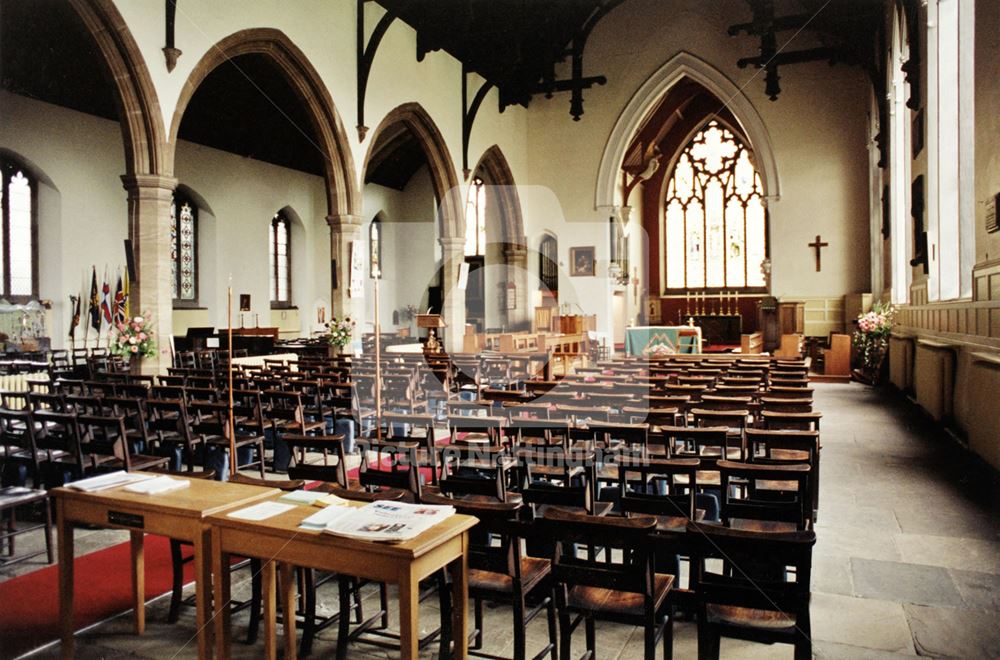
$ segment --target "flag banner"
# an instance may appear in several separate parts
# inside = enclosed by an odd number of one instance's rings
[[[98,289],[96,274],[96,267],[92,267],[92,272],[89,309],[90,322],[90,326],[99,332],[101,328],[101,322],[100,299]]]
[[[69,331],[69,337],[71,342],[75,341],[75,331],[81,320],[81,296],[70,295],[70,302],[71,300],[70,311],[72,316]]]
[[[108,282],[107,271],[102,285],[101,294],[100,312],[106,325],[110,325],[112,321],[112,316],[110,286]]]
[[[126,318],[125,313],[125,295],[123,287],[123,280],[121,275],[119,275],[112,304],[112,320],[115,325],[125,322]]]

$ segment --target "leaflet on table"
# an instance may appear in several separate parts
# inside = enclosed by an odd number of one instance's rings
[[[133,483],[125,486],[124,490],[130,492],[153,495],[165,493],[188,487],[191,482],[187,479],[174,479],[168,476],[162,476]]]
[[[68,484],[69,488],[86,492],[95,492],[112,488],[135,482],[154,479],[156,475],[133,473],[122,471],[117,471],[89,478],[76,481]]]
[[[278,498],[281,501],[296,504],[303,504],[310,505],[323,497],[326,493],[301,489],[296,491],[287,492]]]
[[[249,507],[229,513],[227,517],[251,521],[261,521],[281,514],[296,508],[296,505],[270,501],[253,505]]]
[[[357,510],[353,507],[338,505],[332,505],[326,507],[302,520],[300,524],[301,529],[316,531],[324,531],[328,524]]]
[[[421,505],[398,502],[373,502],[363,507],[350,509],[346,515],[337,516],[328,523],[324,531],[335,535],[364,540],[397,542],[411,539],[454,514],[455,510],[452,506],[432,505]]]

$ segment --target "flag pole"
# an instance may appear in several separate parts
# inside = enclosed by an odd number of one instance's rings
[[[235,477],[237,470],[237,462],[234,415],[233,377],[232,308],[233,293],[232,284],[232,277],[230,273],[227,308],[228,342],[228,358],[227,362],[228,382],[228,414],[230,461],[230,478]]]

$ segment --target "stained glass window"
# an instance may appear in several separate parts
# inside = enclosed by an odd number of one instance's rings
[[[767,253],[766,221],[761,180],[753,165],[751,152],[738,136],[714,119],[697,132],[678,157],[668,184],[664,204],[663,248],[666,289],[727,289],[764,288],[765,282],[760,266]]]
[[[286,306],[291,303],[290,289],[291,291],[290,223],[286,216],[279,212],[273,217],[270,228],[270,247],[269,251],[270,277],[270,295],[272,305]]]
[[[196,303],[198,299],[197,274],[197,207],[189,200],[177,194],[171,209],[171,241],[172,291],[174,300],[187,303]]]
[[[465,256],[471,256],[484,255],[486,243],[486,186],[481,178],[475,177],[470,186],[466,209],[466,231]]]
[[[13,302],[25,301],[37,296],[35,225],[35,212],[37,183],[17,162],[0,159],[0,171],[2,178],[0,189],[0,205],[2,209],[2,221],[0,225],[0,245],[2,253],[2,267],[0,271],[0,293],[6,299]]]

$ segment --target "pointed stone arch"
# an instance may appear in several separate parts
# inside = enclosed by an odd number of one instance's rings
[[[440,235],[442,239],[453,239],[464,238],[464,222],[462,216],[463,205],[456,171],[445,141],[440,131],[429,115],[420,104],[412,102],[398,106],[385,115],[370,137],[370,145],[362,172],[362,181],[366,175],[379,135],[384,131],[400,123],[407,127],[419,143],[428,163],[428,167],[435,193],[438,199],[440,219]]]
[[[502,220],[502,232],[505,243],[515,245],[525,245],[525,235],[522,211],[516,185],[508,163],[498,145],[493,145],[485,151],[473,170],[474,175],[478,173],[488,185],[492,186],[495,200],[500,210],[500,216]]]
[[[283,73],[305,107],[324,159],[324,173],[329,217],[357,216],[360,212],[360,195],[357,188],[353,158],[342,122],[327,88],[315,68],[302,51],[280,30],[268,28],[255,28],[240,31],[230,35],[211,47],[193,69],[181,91],[171,122],[166,153],[168,171],[173,171],[178,132],[185,110],[198,87],[211,72],[224,62],[240,55],[261,54],[269,57]]]
[[[780,182],[770,137],[762,119],[753,104],[737,85],[712,65],[689,53],[681,51],[665,63],[642,84],[628,102],[615,124],[604,150],[599,168],[595,194],[595,209],[611,208],[622,204],[618,188],[622,161],[631,141],[647,115],[667,90],[686,77],[699,83],[722,100],[739,122],[753,148],[767,201],[780,200]]]
[[[71,5],[96,43],[109,70],[112,82],[116,90],[115,101],[118,108],[125,152],[126,172],[128,176],[165,173],[165,130],[155,88],[141,52],[126,23],[111,0],[69,0]]]

